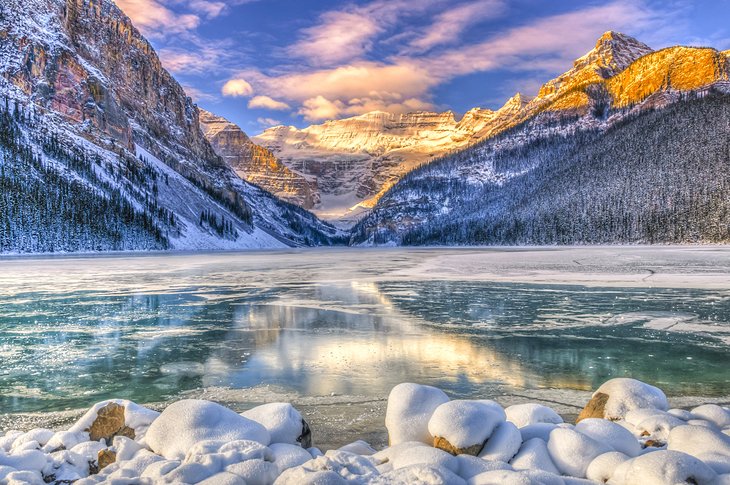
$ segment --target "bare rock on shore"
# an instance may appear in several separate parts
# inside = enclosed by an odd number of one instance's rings
[[[125,407],[114,402],[111,402],[98,410],[96,418],[88,430],[91,441],[99,441],[103,439],[109,444],[115,436],[123,436],[131,439],[135,439],[135,432],[125,424]]]
[[[98,470],[101,470],[112,464],[116,462],[117,453],[109,449],[99,450],[97,460],[98,466]]]

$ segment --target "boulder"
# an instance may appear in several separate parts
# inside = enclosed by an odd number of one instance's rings
[[[505,410],[507,420],[513,423],[519,428],[534,424],[543,423],[558,424],[563,423],[563,419],[552,409],[546,406],[534,403],[526,403],[507,407]]]
[[[630,465],[626,473],[625,485],[693,484],[698,485],[710,485],[716,483],[717,475],[713,470],[698,459],[685,453],[669,450],[659,450],[638,457],[631,460]]]
[[[116,462],[117,455],[114,451],[107,449],[99,450],[97,458],[98,468],[99,471]]]
[[[633,410],[651,408],[666,411],[669,406],[665,394],[658,388],[634,379],[626,378],[616,378],[608,381],[599,387],[590,400],[579,415],[576,422],[589,418],[601,418],[613,420],[623,419],[627,413]]]
[[[125,425],[125,407],[114,402],[110,402],[97,410],[97,414],[96,418],[88,429],[89,436],[91,441],[99,441],[103,439],[109,444],[115,436],[122,436],[134,439],[135,435],[134,430]]]
[[[269,432],[271,436],[271,443],[299,444],[304,448],[310,448],[312,445],[312,436],[311,429],[298,410],[288,403],[271,403],[255,407],[241,414],[243,416],[257,422],[266,428]]]
[[[578,423],[584,419],[595,418],[603,419],[605,415],[604,410],[609,398],[607,394],[600,392],[596,392],[579,414],[575,422]]]
[[[433,443],[433,436],[429,433],[428,424],[430,419],[437,407],[449,401],[448,396],[441,390],[431,386],[408,383],[404,383],[396,386],[391,390],[388,400],[385,423],[389,436],[390,446],[412,441],[419,441],[429,445]]]
[[[170,405],[162,413],[150,426],[146,434],[146,443],[154,452],[168,459],[182,459],[197,443],[210,440],[219,441],[225,441],[248,440],[257,442],[265,446],[270,443],[270,435],[264,426],[216,403],[200,400],[181,400]]]
[[[434,437],[433,446],[454,455],[466,454],[475,456],[479,454],[487,440],[504,420],[503,414],[498,413],[490,403],[478,401],[456,400],[441,404],[434,412],[428,424],[428,431]]]
[[[570,476],[578,478],[585,478],[587,469],[589,465],[594,459],[600,455],[614,450],[608,445],[597,441],[592,438],[574,430],[558,428],[551,432],[547,447],[553,462],[561,473]]]

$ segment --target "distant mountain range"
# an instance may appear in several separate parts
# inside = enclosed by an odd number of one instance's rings
[[[229,121],[199,109],[162,65],[152,48],[111,0],[5,0],[0,7],[0,252],[92,251],[158,249],[231,249],[340,244],[521,244],[730,242],[730,91],[728,54],[709,48],[676,47],[655,51],[631,37],[609,31],[566,73],[545,84],[533,100],[516,95],[497,111],[475,108],[459,119],[452,113],[419,112],[400,115],[377,112],[300,129],[278,126],[251,138]],[[339,230],[305,209],[338,224]]]

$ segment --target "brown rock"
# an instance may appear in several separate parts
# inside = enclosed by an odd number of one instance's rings
[[[101,408],[97,413],[97,417],[88,430],[91,441],[98,441],[104,439],[108,444],[116,436],[123,436],[131,439],[135,438],[134,430],[125,425],[125,408],[118,404],[112,402]]]
[[[594,395],[581,412],[576,420],[577,423],[584,419],[593,418],[604,418],[604,412],[605,406],[609,398],[609,395],[599,392]]]
[[[464,448],[458,448],[453,446],[447,439],[440,437],[434,437],[434,444],[433,446],[449,453],[456,456],[462,454],[466,455],[477,456],[484,446],[484,443],[471,446]]]
[[[98,470],[100,471],[106,467],[112,464],[116,461],[116,453],[108,449],[104,449],[99,451],[97,460],[98,464]]]

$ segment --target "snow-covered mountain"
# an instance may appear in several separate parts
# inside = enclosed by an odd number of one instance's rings
[[[268,129],[252,139],[258,144],[267,148],[290,169],[314,180],[318,201],[312,210],[325,219],[355,220],[364,210],[372,207],[382,195],[406,173],[442,154],[468,146],[492,131],[498,126],[509,125],[526,102],[518,93],[497,111],[475,108],[457,120],[453,112],[418,112],[403,114],[372,112],[363,115],[299,129],[292,126],[279,126]]]
[[[280,201],[267,192],[242,180],[215,152],[202,132],[197,108],[163,66],[151,46],[111,0],[4,0],[0,5],[0,129],[0,186],[13,188],[0,194],[0,252],[82,251],[116,249],[224,249],[278,247],[287,245],[328,244],[342,236],[337,230],[297,207]]]
[[[621,33],[607,32],[597,43],[594,49],[576,61],[572,69],[544,86],[536,99],[528,100],[518,93],[497,111],[474,107],[458,120],[452,112],[437,113],[421,112],[400,115],[375,112],[300,129],[290,126],[273,127],[253,138],[255,142],[271,150],[286,166],[315,180],[320,202],[314,206],[314,211],[326,218],[354,218],[375,205],[382,195],[409,171],[449,152],[456,151],[515,126],[545,109],[579,108],[586,101],[578,92],[581,87],[620,72],[637,59],[651,52],[648,46]],[[553,104],[558,97],[561,103]]]
[[[730,75],[728,53],[709,48],[674,47],[655,51],[627,36],[610,31],[600,38],[595,49],[576,61],[572,70],[545,84],[535,98],[518,110],[510,123],[486,130],[484,140],[459,152],[446,155],[408,174],[381,198],[374,210],[353,230],[353,244],[517,244],[730,242]]]

